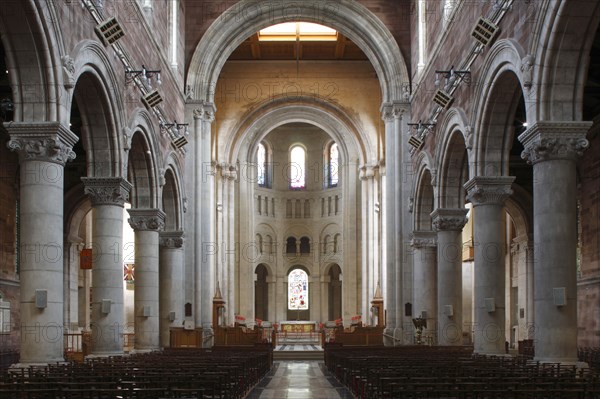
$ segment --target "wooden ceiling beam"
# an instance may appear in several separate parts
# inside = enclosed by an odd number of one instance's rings
[[[261,59],[261,54],[259,38],[259,33],[257,32],[256,34],[252,35],[250,39],[251,45],[251,50],[253,59],[257,60]]]
[[[343,59],[345,52],[346,42],[346,38],[342,34],[338,32],[338,36],[336,45],[335,54],[335,59]]]

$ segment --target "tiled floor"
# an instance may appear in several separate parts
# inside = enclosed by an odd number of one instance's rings
[[[352,395],[330,375],[322,361],[282,361],[280,362],[275,362],[273,369],[270,374],[261,381],[250,393],[246,399],[351,399]]]

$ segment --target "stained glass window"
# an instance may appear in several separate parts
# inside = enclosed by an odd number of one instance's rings
[[[257,151],[257,178],[259,186],[266,186],[267,179],[266,176],[267,172],[266,165],[267,158],[266,149],[263,143],[259,143]]]
[[[297,146],[292,148],[290,156],[291,164],[289,169],[290,173],[290,187],[293,189],[301,189],[305,188],[305,174],[306,176],[305,164],[306,154],[304,148]]]
[[[330,147],[329,151],[328,168],[328,183],[329,187],[337,187],[339,180],[339,151],[337,143],[333,143]]]
[[[308,309],[308,275],[303,269],[295,269],[288,275],[288,296],[289,300],[288,305],[288,310],[304,310]]]

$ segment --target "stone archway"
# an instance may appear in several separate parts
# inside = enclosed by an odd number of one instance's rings
[[[223,17],[214,22],[204,35],[192,57],[186,83],[196,95],[197,100],[214,103],[214,92],[220,71],[231,53],[248,37],[265,27],[280,23],[300,20],[322,24],[338,30],[361,48],[375,68],[381,84],[383,102],[392,103],[403,98],[403,94],[409,84],[410,80],[405,61],[395,40],[385,25],[364,6],[353,0],[341,0],[334,2],[299,2],[291,0],[283,0],[275,2],[267,1],[242,0],[225,12]]]

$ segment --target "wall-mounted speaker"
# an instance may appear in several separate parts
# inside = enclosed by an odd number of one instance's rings
[[[484,298],[485,304],[486,311],[489,313],[492,313],[496,311],[495,300],[496,299],[492,297],[490,298]]]
[[[444,315],[450,317],[454,316],[453,307],[453,305],[445,305],[444,308]]]
[[[41,309],[43,309],[47,307],[47,290],[43,289],[38,289],[36,290],[35,291],[35,304],[36,308]]]
[[[145,317],[150,317],[151,315],[151,307],[149,306],[143,306],[142,309],[142,316]]]
[[[567,303],[566,292],[566,288],[564,287],[555,287],[554,289],[553,287],[553,292],[554,304],[557,306],[565,306]]]
[[[101,304],[101,310],[102,314],[106,314],[105,315],[110,313],[111,309],[112,300],[108,299],[102,299]]]
[[[421,314],[421,318],[426,319],[428,318],[428,312],[426,311],[422,311]]]
[[[175,321],[176,317],[176,312],[172,311],[173,312],[169,312],[168,319],[171,322]]]

